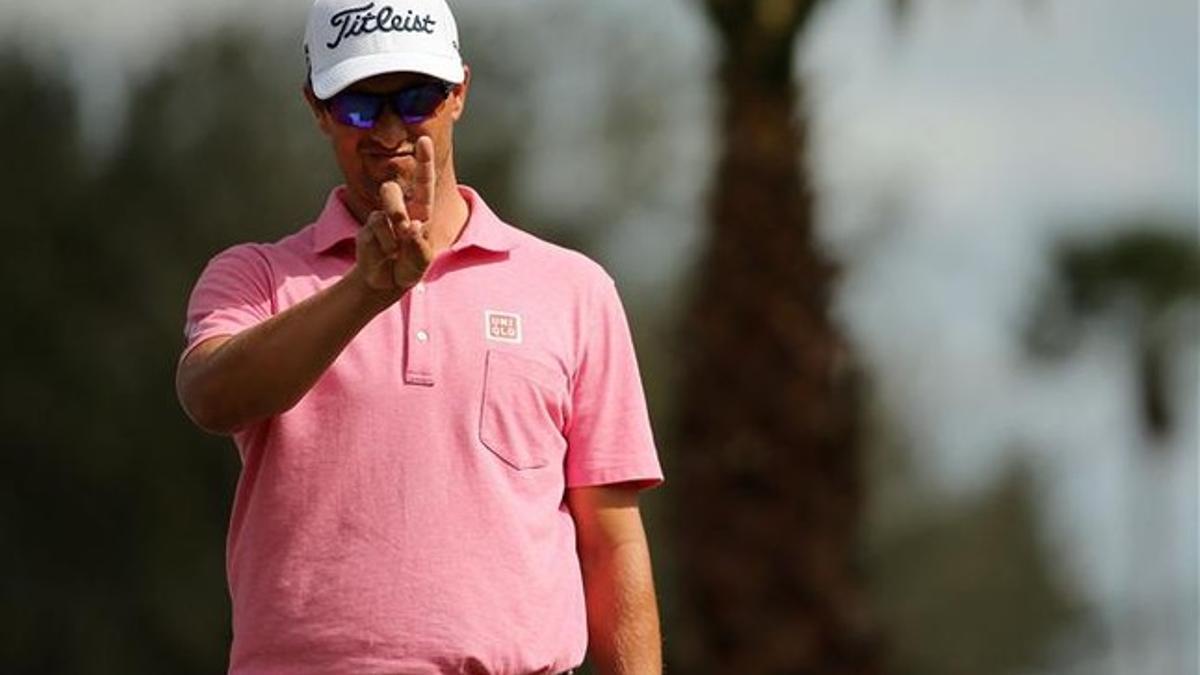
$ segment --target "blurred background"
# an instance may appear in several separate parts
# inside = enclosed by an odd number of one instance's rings
[[[1194,0],[608,0],[460,0],[454,4],[475,83],[456,144],[461,176],[514,224],[592,255],[614,274],[630,314],[668,482],[645,499],[663,610],[668,672],[953,675],[1190,675],[1198,672],[1198,341],[1197,8]],[[188,290],[210,255],[239,241],[272,241],[313,220],[339,175],[301,99],[304,1],[44,0],[0,3],[0,194],[5,204],[0,293],[6,307],[0,479],[0,670],[6,673],[223,673],[230,636],[222,550],[238,462],[230,442],[195,431],[173,397]]]

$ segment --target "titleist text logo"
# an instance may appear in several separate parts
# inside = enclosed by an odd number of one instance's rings
[[[346,38],[378,32],[421,32],[432,34],[436,22],[431,15],[418,16],[411,9],[402,15],[398,14],[391,6],[384,6],[374,13],[375,2],[363,6],[348,8],[333,15],[330,20],[330,26],[338,30],[337,38],[325,45],[332,50],[342,43]]]

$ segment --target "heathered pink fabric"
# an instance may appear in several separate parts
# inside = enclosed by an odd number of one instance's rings
[[[369,323],[294,409],[234,434],[243,463],[227,540],[227,570],[233,610],[233,637],[229,672],[238,675],[282,675],[474,673],[518,674],[559,672],[580,664],[586,649],[586,617],[574,525],[564,502],[565,488],[633,481],[646,488],[662,480],[626,320],[612,280],[589,259],[501,223],[474,191],[462,187],[472,213],[459,241],[432,265],[423,284]],[[317,222],[276,243],[236,245],[212,259],[194,289],[188,310],[187,351],[213,336],[237,334],[331,285],[352,268],[357,224],[340,200],[341,189],[333,191]]]

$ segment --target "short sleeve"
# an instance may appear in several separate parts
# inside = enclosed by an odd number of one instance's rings
[[[627,320],[613,281],[604,275],[587,305],[586,325],[591,326],[581,340],[581,350],[572,384],[572,413],[567,433],[566,486],[572,488],[629,482],[642,489],[657,486],[663,478],[652,434],[646,402]]]
[[[273,285],[269,263],[257,245],[244,244],[225,250],[212,259],[201,274],[191,294],[188,306],[185,333],[186,345],[181,359],[199,344],[213,337],[234,335],[267,319],[272,315],[273,301]]]

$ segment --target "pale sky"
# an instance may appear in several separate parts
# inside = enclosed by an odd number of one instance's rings
[[[1156,632],[1155,640],[1189,642],[1195,659],[1197,568],[1197,419],[1187,413],[1169,451],[1151,458],[1137,432],[1128,337],[1118,329],[1097,331],[1067,363],[1030,367],[1019,343],[1021,322],[1046,273],[1047,244],[1064,235],[1096,232],[1121,216],[1145,212],[1172,214],[1195,227],[1197,215],[1197,10],[1195,0],[1044,0],[1040,12],[1028,12],[1025,0],[928,0],[905,32],[897,34],[879,0],[844,0],[828,5],[799,56],[813,105],[816,144],[811,160],[824,200],[821,233],[847,273],[837,301],[837,313],[876,378],[885,404],[904,422],[922,467],[949,494],[983,490],[1016,456],[1035,463],[1051,534],[1083,592],[1102,606],[1117,629],[1133,605],[1150,604],[1182,622],[1183,638]],[[592,8],[592,33],[530,35],[547,53],[536,91],[547,101],[530,125],[539,130],[517,184],[542,214],[567,218],[601,208],[620,181],[622,167],[597,160],[587,186],[569,185],[555,168],[565,157],[602,156],[607,132],[589,113],[616,74],[588,55],[614,37],[655,57],[633,76],[661,80],[672,92],[670,115],[633,159],[663,169],[661,189],[612,226],[604,241],[622,285],[639,292],[672,283],[684,269],[701,231],[703,195],[717,135],[707,74],[714,58],[711,40],[686,1],[614,1]],[[187,34],[233,18],[299,31],[306,1],[116,0],[97,5],[70,0],[0,1],[0,32],[16,26],[26,44],[46,50],[46,34],[66,44],[97,120],[120,112],[121,81],[142,71]],[[1159,586],[1131,587],[1132,556],[1147,528],[1163,530],[1172,547],[1155,561]],[[1127,651],[1101,659],[1093,672],[1177,675],[1176,662],[1140,659]],[[1200,411],[1195,382],[1200,361],[1194,344],[1179,365],[1176,386],[1183,411]],[[459,12],[546,12],[547,0],[456,2]]]

